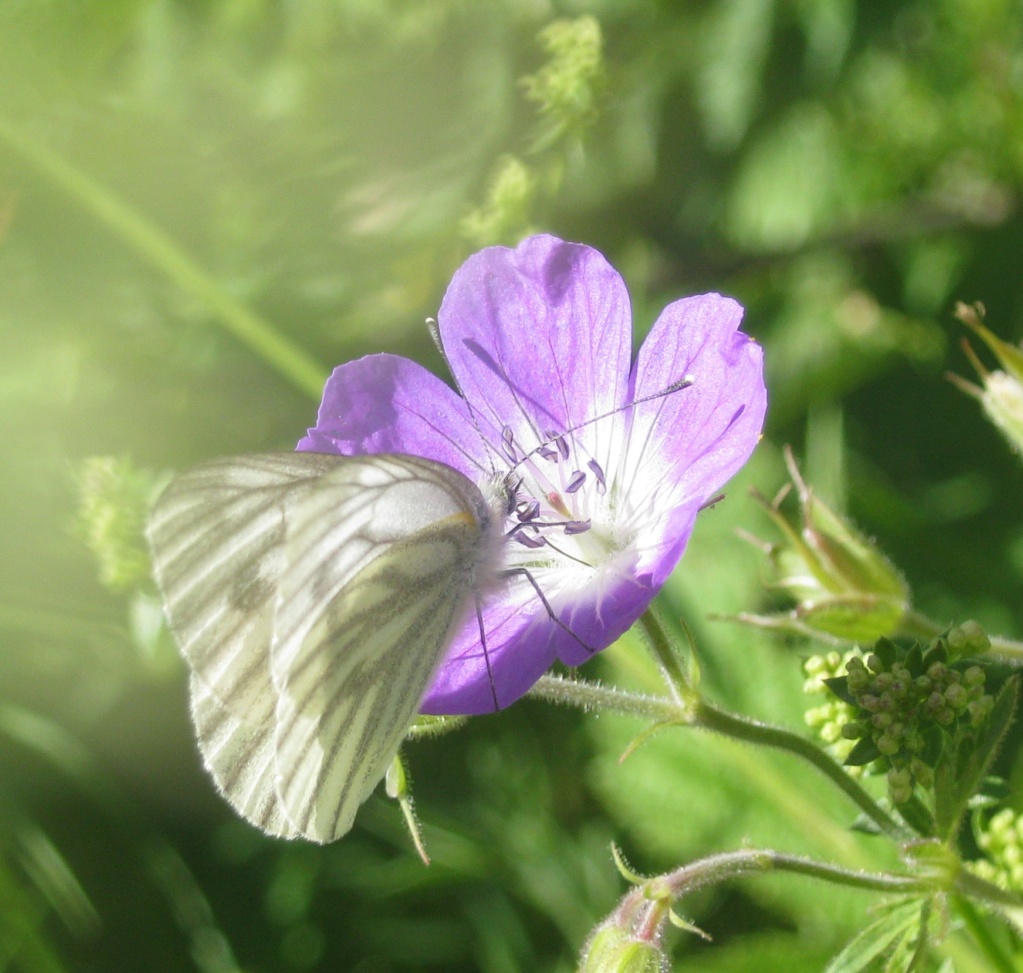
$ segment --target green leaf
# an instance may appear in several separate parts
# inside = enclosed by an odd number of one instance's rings
[[[915,938],[920,930],[922,907],[920,900],[912,900],[892,909],[862,930],[829,964],[823,973],[864,973],[886,955],[897,950],[902,943]]]
[[[857,706],[855,697],[849,692],[848,685],[848,678],[844,676],[840,677],[835,677],[822,680],[825,686],[836,696],[841,700],[852,706]]]
[[[938,767],[935,777],[935,805],[938,837],[948,837],[955,833],[971,799],[978,791],[1014,718],[1018,695],[1019,675],[1009,678],[998,693],[992,710],[979,737],[967,737],[953,753],[946,752],[946,757]]]
[[[844,762],[847,766],[864,766],[879,758],[881,754],[873,740],[867,736],[858,741],[846,758]]]

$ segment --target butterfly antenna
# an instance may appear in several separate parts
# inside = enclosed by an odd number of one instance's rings
[[[529,459],[535,454],[559,443],[563,438],[599,421],[629,410],[638,405],[661,398],[694,385],[696,381],[692,375],[688,374],[657,391],[640,397],[630,402],[587,419],[561,432],[551,434],[509,468],[513,471]]]

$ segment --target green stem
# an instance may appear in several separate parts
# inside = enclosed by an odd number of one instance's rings
[[[681,708],[688,711],[699,702],[699,695],[686,673],[681,656],[668,632],[652,607],[638,619],[638,625],[645,636],[649,646],[666,680],[674,698]]]
[[[943,627],[938,625],[914,609],[909,609],[899,623],[898,636],[926,641],[938,636],[947,626]]]
[[[884,832],[897,840],[906,839],[905,829],[892,819],[848,773],[814,743],[788,730],[730,714],[718,709],[700,697],[687,678],[680,657],[663,625],[652,611],[647,611],[638,622],[645,633],[655,656],[671,686],[674,694],[688,716],[686,721],[691,725],[701,727],[747,742],[787,751],[809,762],[844,792]]]
[[[958,896],[955,900],[955,908],[976,945],[992,965],[992,969],[1002,973],[1017,973],[1017,968],[1011,957],[1007,955],[1002,947],[995,939],[990,929],[972,903],[964,898]]]
[[[889,816],[859,784],[837,763],[814,743],[786,729],[727,713],[701,699],[690,725],[698,726],[742,741],[785,751],[807,761],[843,792],[885,833],[897,841],[904,841],[907,837],[906,829]]]
[[[898,634],[902,636],[926,641],[940,635],[947,627],[938,624],[915,610],[909,610],[901,621]],[[1023,641],[1014,640],[1001,636],[989,636],[990,644],[989,655],[996,656],[1004,661],[1017,664],[1023,664]]]
[[[959,871],[955,881],[956,890],[970,899],[983,901],[990,905],[999,908],[1013,910],[1023,914],[1023,899],[1017,894],[1003,889],[980,877],[966,867]]]
[[[930,884],[913,876],[857,871],[799,856],[782,853],[769,849],[744,849],[709,856],[647,882],[647,893],[655,896],[662,889],[675,898],[693,892],[708,885],[748,874],[775,871],[789,872],[853,888],[890,893],[920,893],[934,891]]]
[[[671,700],[647,695],[632,693],[594,683],[552,675],[547,675],[540,678],[527,695],[544,701],[573,706],[588,711],[615,712],[624,715],[648,718],[656,722],[689,722],[689,713]]]
[[[318,401],[327,371],[301,348],[234,298],[219,282],[201,268],[177,243],[119,197],[38,141],[10,119],[0,115],[0,140],[143,256],[148,262],[182,289],[210,308],[221,326],[302,391]]]
[[[998,636],[990,636],[991,647],[988,654],[996,656],[1004,661],[1016,664],[1023,664],[1023,642]]]

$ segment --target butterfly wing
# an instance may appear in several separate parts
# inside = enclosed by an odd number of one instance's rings
[[[331,841],[349,830],[357,808],[383,776],[415,714],[420,699],[469,600],[480,546],[482,499],[472,483],[448,467],[411,457],[383,456],[349,458],[290,452],[209,462],[176,478],[158,502],[148,528],[156,572],[171,627],[191,668],[192,712],[204,761],[225,797],[244,817],[273,834]]]
[[[335,840],[350,828],[357,809],[386,772],[415,715],[423,693],[471,599],[474,568],[479,556],[482,529],[471,504],[477,488],[451,469],[410,457],[362,457],[327,475],[315,494],[287,511],[286,559],[290,567],[281,582],[271,666],[278,691],[275,747],[279,771],[278,796],[295,828],[317,842]]]
[[[220,790],[240,814],[269,833],[290,837],[296,833],[276,800],[273,728],[277,699],[269,670],[275,599],[284,567],[284,501],[299,502],[339,458],[307,453],[279,453],[214,460],[178,475],[161,495],[147,526],[155,573],[169,624],[191,669],[190,688],[192,716],[204,762]]]
[[[215,693],[209,684],[193,670],[189,682],[192,717],[204,764],[222,794],[239,814],[268,833],[285,838],[295,837],[298,833],[284,812],[277,795],[273,721],[232,710]],[[266,668],[266,693],[273,693],[268,664]]]

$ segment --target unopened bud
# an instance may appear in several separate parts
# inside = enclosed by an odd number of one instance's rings
[[[1023,452],[1023,349],[1002,341],[981,322],[983,307],[958,304],[956,314],[988,347],[998,360],[1001,369],[989,372],[968,343],[964,341],[964,349],[983,385],[979,387],[957,376],[948,376],[960,389],[979,400],[987,417],[1004,435],[1015,452]]]
[[[782,543],[767,546],[777,575],[772,587],[790,596],[797,604],[791,613],[765,616],[743,615],[740,619],[754,625],[803,635],[824,634],[852,642],[872,642],[896,632],[909,606],[909,591],[905,582],[872,541],[860,534],[848,521],[812,494],[787,450],[786,459],[799,499],[801,526],[790,523],[777,504],[762,500],[764,508],[784,537]]]
[[[663,973],[667,968],[667,959],[657,944],[636,938],[610,921],[594,932],[581,957],[578,973]]]

